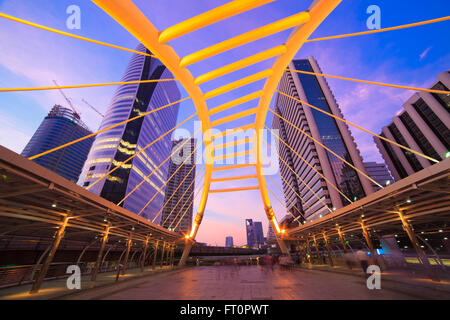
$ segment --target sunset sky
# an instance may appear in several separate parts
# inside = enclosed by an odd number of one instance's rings
[[[315,57],[324,73],[334,75],[427,88],[435,81],[438,74],[450,67],[450,44],[448,40],[450,21],[373,35],[306,43],[295,58]],[[53,78],[63,85],[119,81],[131,57],[129,53],[57,35],[0,18],[0,87],[27,87],[52,85]],[[0,12],[64,31],[133,49],[138,41],[90,0],[0,0]],[[383,28],[438,18],[450,15],[448,0],[424,1],[420,0],[402,1],[351,0],[343,2],[314,33],[311,38],[362,31],[366,31],[367,7],[375,4],[381,8],[381,27]],[[401,89],[388,88],[331,79],[327,79],[345,118],[377,133],[387,124],[413,92]],[[248,192],[211,195],[197,240],[214,245],[225,245],[225,236],[233,236],[236,245],[245,244],[245,218],[263,221],[265,235],[268,227],[259,191]],[[16,152],[20,153],[45,116],[54,104],[67,105],[58,91],[0,93],[0,144]],[[306,9],[312,1],[295,0],[278,0],[269,4],[185,36],[170,43],[181,57],[218,42]],[[225,3],[218,0],[134,0],[139,7],[159,30]],[[105,113],[116,87],[95,88],[64,90],[81,113],[84,122],[95,132],[102,119],[80,100],[84,99]],[[195,76],[284,42],[291,31],[286,31],[198,63],[188,68]],[[202,85],[202,90],[207,91],[269,67],[274,60],[266,61]],[[382,161],[370,135],[351,129],[365,161]],[[75,4],[81,8],[82,20],[81,30],[67,30],[66,25],[66,7]],[[263,88],[261,81],[210,101],[209,109],[223,102]],[[188,101],[180,106],[179,122],[196,111],[192,102]],[[275,198],[271,198],[276,215],[280,219],[287,214]],[[285,198],[268,179],[268,185],[281,201]],[[183,127],[193,133],[193,120]],[[280,177],[272,176],[280,187]],[[185,90],[180,86],[182,97],[187,96]],[[271,117],[267,118],[267,125],[271,124]]]

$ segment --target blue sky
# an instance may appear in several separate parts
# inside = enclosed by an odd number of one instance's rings
[[[303,58],[311,55],[316,58],[324,73],[377,81],[421,87],[428,87],[435,81],[437,74],[449,68],[450,58],[450,44],[447,40],[450,29],[450,21],[436,24],[360,37],[323,41],[305,44],[296,57]],[[74,84],[119,81],[132,54],[56,35],[0,18],[0,87],[18,87],[51,85],[54,78],[61,84]],[[0,11],[27,20],[84,36],[134,49],[138,43],[131,35],[89,0],[0,0]],[[396,1],[355,0],[343,2],[316,31],[312,38],[367,30],[367,7],[375,4],[381,8],[381,28],[442,17],[450,15],[449,1]],[[380,131],[401,108],[402,103],[414,92],[328,79],[331,88],[346,118],[376,132]],[[57,91],[0,94],[0,144],[20,153],[50,108],[57,103],[65,105],[65,101]],[[245,243],[244,218],[251,218],[262,221],[266,233],[267,225],[258,190],[243,194],[211,195],[197,240],[214,244],[224,244],[225,236],[233,235],[237,244]],[[272,3],[170,42],[180,57],[218,42],[307,8],[312,1],[279,0]],[[224,3],[226,1],[200,0],[136,0],[135,2],[159,30]],[[290,32],[278,34],[206,60],[189,67],[194,76],[284,42]],[[82,118],[92,130],[96,130],[101,118],[81,102],[83,98],[100,110],[105,111],[114,92],[114,87],[90,89],[74,89],[65,91],[82,114]],[[269,60],[202,85],[202,90],[207,91],[269,67],[274,60]],[[351,129],[365,160],[377,161],[381,159],[370,135]],[[226,101],[262,88],[264,82],[259,82],[208,101],[209,109]],[[66,8],[73,4],[80,6],[82,15],[81,30],[66,30]],[[179,122],[196,111],[191,101],[181,104]],[[285,215],[285,210],[272,198],[274,208],[279,219]],[[284,198],[268,180],[269,187],[276,192],[278,199]],[[231,125],[250,123],[250,117]],[[251,102],[240,107],[245,109],[253,106]],[[184,126],[192,132],[193,123]],[[219,129],[227,129],[225,124]]]

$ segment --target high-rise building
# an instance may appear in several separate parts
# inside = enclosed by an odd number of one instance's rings
[[[264,243],[264,236],[263,231],[262,224],[263,223],[255,221],[254,223],[252,219],[246,219],[246,224],[247,242],[247,246],[253,248],[257,248],[261,247]]]
[[[149,219],[153,219],[163,204],[165,191],[160,189],[166,180],[169,165],[168,161],[158,169],[158,167],[171,153],[172,144],[170,134],[154,143],[151,148],[145,149],[148,145],[159,138],[176,125],[179,105],[175,104],[97,135],[79,179],[79,184],[85,187],[92,185],[99,178],[139,151],[144,150],[135,157],[108,176],[88,189],[117,204],[125,197],[152,172],[156,170],[146,181],[121,204],[125,208]],[[178,87],[174,81],[128,84],[120,85],[117,89],[100,127],[102,129],[129,119],[179,100],[180,94]],[[169,70],[158,60],[148,55],[134,54],[121,81],[131,81],[169,79],[173,77]],[[143,45],[139,45],[136,50],[144,53],[151,54]],[[154,197],[153,201],[147,205],[147,201]]]
[[[233,241],[233,237],[231,236],[227,236],[226,239],[225,246],[228,247],[232,247],[234,245]]]
[[[403,104],[403,110],[393,117],[393,122],[382,128],[381,136],[440,161],[445,158],[450,156],[450,95],[423,92],[416,93]],[[385,141],[375,137],[374,139],[395,180],[400,180],[435,163],[431,161]],[[448,91],[450,87],[450,72],[446,71],[438,75],[438,79],[431,87],[431,89]]]
[[[379,184],[383,186],[386,186],[394,182],[394,180],[389,171],[387,167],[384,163],[368,162],[364,162],[365,167],[370,177],[374,180]],[[382,188],[372,182],[373,187],[377,190],[381,189]]]
[[[166,228],[172,229],[183,233],[189,233],[192,227],[193,207],[193,203],[195,184],[193,181],[196,175],[195,161],[196,157],[196,152],[194,152],[196,145],[195,139],[190,139],[190,142],[184,139],[173,142],[173,151],[180,149],[175,156],[171,158],[168,174],[168,178],[172,177],[166,186],[165,192],[164,207],[161,217],[161,224]]]
[[[333,208],[337,209],[349,204],[348,200],[339,193],[331,184],[335,185],[348,198],[354,201],[374,192],[371,182],[359,172],[351,167],[311,139],[297,130],[287,122],[274,115],[272,125],[274,129],[278,129],[279,136],[294,150],[303,158],[298,156],[282,143],[279,144],[279,153],[284,162],[280,160],[280,172],[286,183],[282,181],[287,208],[296,218],[299,214],[295,207],[309,220],[325,215]],[[361,156],[348,127],[344,122],[336,120],[332,117],[283,95],[277,94],[275,102],[275,112],[308,134],[367,175]],[[325,79],[314,75],[286,71],[283,76],[279,85],[279,90],[288,95],[297,98],[333,115],[343,118],[342,113]],[[307,59],[294,60],[289,64],[289,69],[316,73],[322,73],[317,63],[312,56]],[[321,173],[326,179],[320,176],[315,170]],[[293,174],[292,169],[300,178]]]
[[[276,236],[274,231],[273,230],[272,226],[269,222],[268,232],[267,233],[266,242],[271,242],[276,240]]]
[[[45,118],[22,152],[21,155],[27,158],[41,153],[88,135],[92,133],[81,120],[79,115],[71,110],[63,107],[59,105],[55,105]],[[75,182],[77,181],[92,145],[94,138],[90,138],[33,160],[40,165],[55,172],[68,180]]]

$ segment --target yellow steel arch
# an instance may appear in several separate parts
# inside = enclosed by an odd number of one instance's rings
[[[92,0],[140,41],[169,69],[186,90],[193,101],[202,124],[203,138],[205,144],[206,166],[203,190],[197,214],[190,235],[186,235],[186,246],[180,264],[185,262],[202,220],[209,193],[251,190],[259,190],[261,195],[267,216],[277,232],[277,238],[283,253],[289,252],[281,238],[282,233],[273,212],[267,190],[263,170],[262,143],[262,133],[270,102],[273,96],[284,71],[297,52],[323,20],[331,13],[342,0],[315,0],[309,9],[255,29],[180,58],[167,42],[209,25],[274,1],[275,0],[235,0],[159,32],[131,0]],[[242,130],[254,129],[256,139],[255,148],[252,152],[256,160],[256,175],[229,178],[221,180],[234,181],[257,177],[258,187],[210,190],[211,182],[216,182],[221,179],[212,180],[213,172],[245,167],[250,165],[236,165],[214,168],[214,161],[222,157],[214,158],[214,152],[213,139],[228,134],[224,132],[212,136],[211,127],[244,117],[250,114],[256,114],[255,122],[241,127]],[[243,45],[288,29],[295,28],[287,42],[207,73],[194,79],[187,66]],[[205,93],[199,88],[200,84],[272,57],[278,57],[271,69],[265,70]],[[264,90],[252,93],[243,97],[226,103],[209,111],[206,100],[261,79],[266,79]],[[208,116],[254,99],[259,99],[258,107],[247,111],[236,112],[230,116],[211,122]],[[238,143],[247,143],[253,139],[245,139]],[[238,153],[224,156],[227,157],[238,157]]]

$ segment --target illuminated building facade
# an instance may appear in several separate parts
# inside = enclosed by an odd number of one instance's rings
[[[418,92],[413,95],[403,105],[403,110],[393,117],[393,122],[382,128],[381,136],[426,155],[438,161],[450,157],[450,95],[425,92]],[[375,137],[374,138],[375,142],[396,181],[406,177],[410,175],[434,164],[435,162],[425,158]],[[436,90],[449,91],[450,85],[450,72],[446,71],[438,75],[438,79],[430,88]]]
[[[178,153],[170,160],[170,164],[167,179],[172,177],[166,186],[164,204],[165,206],[162,212],[161,223],[163,227],[185,234],[190,233],[192,227],[193,203],[195,184],[193,181],[196,175],[195,160],[197,155],[194,151],[196,147],[196,139],[190,139],[185,145],[186,139],[182,139],[173,142],[173,151],[179,149]]]
[[[21,155],[27,158],[41,153],[88,135],[92,133],[81,120],[79,115],[71,110],[63,107],[59,105],[55,105],[43,121],[24,149]],[[35,159],[33,161],[50,170],[73,182],[77,181],[92,145],[94,138],[90,138],[78,143]]]
[[[279,153],[284,162],[280,160],[280,174],[284,178],[283,185],[287,208],[296,218],[302,212],[307,221],[329,214],[331,210],[340,208],[350,203],[331,184],[335,186],[352,201],[359,199],[375,191],[370,181],[330,152],[283,120],[274,114],[272,124],[273,128],[279,130],[279,136],[294,150],[302,157],[302,159],[280,141],[279,145]],[[318,141],[363,172],[367,173],[356,145],[346,124],[283,95],[277,94],[275,102],[275,112]],[[325,79],[312,75],[286,71],[279,85],[279,91],[308,103],[322,110],[342,118],[342,113]],[[310,57],[308,59],[294,60],[289,64],[289,69],[317,73],[322,73],[314,58]],[[299,175],[299,179],[292,171]]]
[[[177,104],[119,126],[98,135],[89,154],[78,183],[87,188],[95,181],[124,161],[160,137],[176,125],[179,105]],[[120,85],[116,91],[106,115],[101,124],[100,130],[176,101],[180,99],[180,93],[174,81]],[[171,153],[171,138],[170,134],[145,150],[104,179],[92,186],[89,190],[117,204],[160,165]],[[162,206],[164,199],[164,191],[162,187],[167,177],[169,162],[165,164],[158,169],[142,185],[123,202],[122,207],[138,214],[144,207],[146,208],[140,215],[152,220]],[[172,73],[158,60],[147,55],[134,54],[121,81],[155,80],[173,78]],[[151,53],[142,45],[138,45],[137,50],[144,53]],[[147,202],[154,196],[154,200],[146,207]]]

